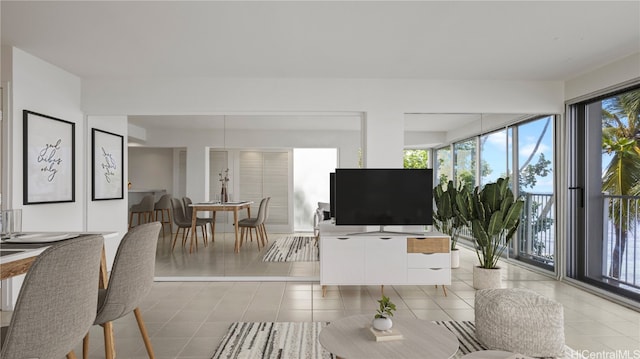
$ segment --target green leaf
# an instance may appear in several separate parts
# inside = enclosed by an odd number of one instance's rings
[[[515,227],[516,229],[519,224],[519,220],[523,210],[524,205],[524,201],[518,200],[511,206],[506,214],[505,214],[503,222],[504,224],[504,228],[510,230]]]
[[[486,232],[490,236],[496,236],[500,234],[504,228],[503,227],[503,213],[500,211],[495,211],[491,216],[490,222]]]

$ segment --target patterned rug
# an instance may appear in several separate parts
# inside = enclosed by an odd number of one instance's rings
[[[264,255],[262,261],[267,262],[300,262],[319,261],[319,253],[318,248],[315,244],[315,237],[307,236],[293,236],[279,239],[275,241]]]
[[[278,359],[296,359],[300,358],[313,359],[336,359],[334,355],[324,350],[317,339],[322,328],[330,323],[324,322],[237,322],[232,324],[213,355],[212,359],[222,358],[227,359],[255,359],[259,358]],[[475,327],[472,321],[433,321],[437,324],[444,326],[455,334],[459,341],[459,350],[453,358],[460,358],[468,353],[487,349],[478,342],[475,336]],[[565,346],[565,355],[558,359],[582,358],[579,354],[570,348]]]

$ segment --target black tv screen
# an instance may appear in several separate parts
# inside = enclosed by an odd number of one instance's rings
[[[431,169],[336,169],[335,182],[335,213],[336,225],[432,225],[433,199],[432,201],[433,174]]]
[[[335,172],[331,172],[330,175],[330,202],[329,200],[330,206],[330,216],[331,218],[335,218]]]

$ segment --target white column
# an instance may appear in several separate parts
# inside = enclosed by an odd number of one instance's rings
[[[200,202],[210,200],[209,195],[209,147],[197,146],[187,146],[187,152],[186,175],[186,195],[191,198],[193,202]]]
[[[363,163],[365,168],[402,168],[403,164],[404,134],[404,114],[400,111],[368,111],[363,124],[363,153],[364,159]]]

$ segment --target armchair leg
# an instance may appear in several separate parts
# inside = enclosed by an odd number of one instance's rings
[[[135,316],[147,351],[150,359],[155,359],[154,353],[153,350],[142,316],[140,311],[137,307],[134,311]]]
[[[68,359],[75,359],[77,358],[73,350],[67,354],[66,357]]]

